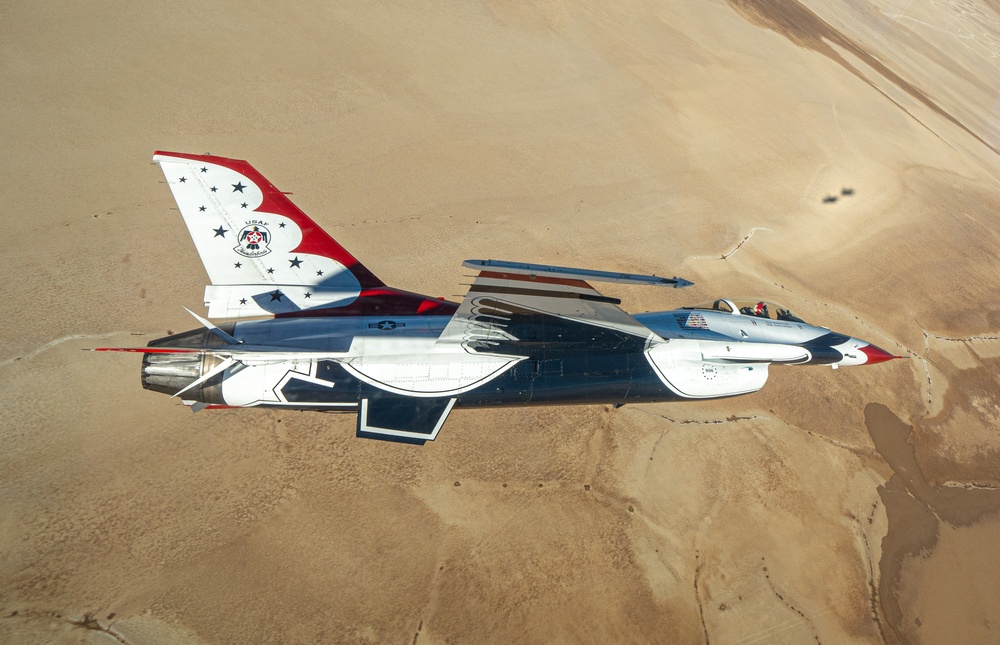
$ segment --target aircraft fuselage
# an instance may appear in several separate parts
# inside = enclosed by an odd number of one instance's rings
[[[625,403],[732,396],[758,390],[766,379],[769,363],[859,365],[871,360],[861,349],[869,343],[812,325],[705,310],[680,309],[634,315],[649,331],[646,337],[545,314],[513,316],[507,329],[512,339],[484,350],[469,342],[460,346],[438,342],[451,316],[427,316],[300,318],[242,321],[221,326],[238,341],[246,358],[184,393],[184,399],[214,406],[253,406],[332,411],[357,411],[361,399],[385,393],[427,400],[453,397],[455,406],[466,407],[536,404]],[[208,353],[149,353],[143,363],[143,386],[172,395],[215,367],[219,360]],[[217,348],[225,344],[207,329],[201,328],[151,342],[149,347]],[[687,367],[693,357],[700,361],[694,374]]]

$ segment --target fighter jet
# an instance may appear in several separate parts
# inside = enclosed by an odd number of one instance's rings
[[[620,300],[600,294],[590,282],[608,282],[679,288],[693,284],[684,279],[492,260],[468,260],[462,264],[476,274],[461,304],[387,286],[247,162],[218,156],[156,152],[152,161],[160,165],[211,281],[204,296],[208,320],[191,312],[201,327],[152,341],[144,348],[98,348],[143,353],[141,377],[143,388],[177,397],[193,409],[257,407],[356,414],[356,436],[418,444],[435,439],[452,409],[534,405],[659,402],[728,397],[756,392],[766,383],[770,365],[871,365],[897,357],[869,343],[807,322],[779,304],[758,299],[725,298],[667,311],[630,315],[620,308]]]

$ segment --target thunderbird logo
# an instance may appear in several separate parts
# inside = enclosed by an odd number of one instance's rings
[[[268,246],[271,239],[271,235],[261,222],[251,221],[240,231],[237,239],[239,243],[234,249],[237,253],[246,257],[253,258],[261,257],[271,252]]]

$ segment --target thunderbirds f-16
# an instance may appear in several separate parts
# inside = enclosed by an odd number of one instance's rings
[[[204,294],[209,319],[241,319],[217,325],[191,312],[203,327],[151,341],[145,348],[99,348],[103,351],[142,352],[142,387],[179,398],[196,411],[206,408],[256,407],[356,413],[356,436],[420,444],[435,439],[453,408],[567,404],[622,404],[728,397],[755,392],[764,385],[771,364],[852,366],[879,363],[896,357],[865,341],[805,322],[781,305],[757,299],[724,298],[668,311],[630,315],[619,307],[620,300],[600,294],[589,282],[609,282],[679,288],[693,284],[683,279],[491,260],[468,260],[462,264],[477,274],[461,304],[388,287],[244,160],[157,151],[152,160],[161,167],[211,281]]]

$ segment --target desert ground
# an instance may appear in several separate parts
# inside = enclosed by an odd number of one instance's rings
[[[1000,5],[994,0],[883,0],[831,3],[813,0],[335,3],[10,1],[0,6],[0,108],[3,301],[0,336],[0,641],[6,643],[1000,643],[1000,264]],[[775,368],[761,392],[733,399],[676,404],[456,410],[436,441],[420,447],[356,439],[352,416],[240,409],[191,413],[176,400],[140,388],[138,357],[80,351],[103,345],[133,346],[197,325],[180,307],[200,312],[206,276],[152,155],[156,148],[246,158],[388,284],[460,300],[467,280],[461,260],[482,257],[683,277],[697,284],[684,292],[602,284],[629,311],[666,309],[724,296],[754,295],[779,301],[808,320],[870,341],[908,359],[855,369]]]

